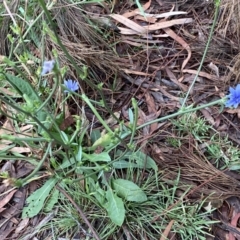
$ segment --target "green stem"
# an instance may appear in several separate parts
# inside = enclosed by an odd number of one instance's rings
[[[42,158],[42,159],[30,175],[29,175],[24,179],[22,180],[23,184],[24,185],[28,183],[26,182],[30,179],[39,171],[47,157],[49,153],[49,151],[51,147],[52,142],[51,141],[48,145],[48,146],[45,152],[43,157]]]
[[[31,138],[32,137],[24,138],[16,137],[12,135],[4,134],[3,133],[0,137],[1,139],[8,140],[15,142],[23,142],[23,141],[27,142],[32,141],[30,142],[35,142],[46,141],[46,138],[41,137]]]
[[[200,72],[208,51],[209,46],[213,35],[214,29],[217,21],[218,13],[219,15],[220,4],[221,0],[217,0],[219,1],[215,4],[216,6],[216,8],[213,22],[209,36],[204,52],[198,69],[194,79],[192,83],[189,88],[185,98],[184,98],[181,109],[183,109],[185,105],[189,95],[192,90],[193,87],[197,79]]]
[[[89,98],[84,94],[81,95],[82,98],[87,104],[91,109],[92,110],[94,114],[97,118],[102,124],[106,130],[110,133],[114,133],[108,126],[106,123],[99,114],[96,109],[92,104],[89,99]]]
[[[136,99],[132,98],[132,104],[134,111],[134,120],[131,130],[131,136],[129,144],[132,144],[135,134],[137,128],[138,114],[138,108],[137,104]]]
[[[37,113],[44,108],[46,104],[50,101],[50,98],[51,100],[56,90],[59,85],[59,81],[57,76],[56,79],[55,83],[51,92],[47,98],[36,111],[35,114]]]
[[[192,112],[208,107],[218,104],[224,104],[224,103],[226,99],[227,98],[223,98],[203,105],[197,107],[184,110],[185,109],[180,109],[178,112],[165,116],[143,124],[137,127],[137,131],[138,130],[153,123],[161,122],[162,121],[178,116],[183,114]]]

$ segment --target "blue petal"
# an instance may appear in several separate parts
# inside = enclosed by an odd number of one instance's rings
[[[236,91],[239,95],[240,93],[240,84],[238,84],[236,88]]]
[[[239,104],[239,103],[236,103],[232,105],[234,106],[232,107],[237,108]]]
[[[78,90],[79,87],[77,82],[74,82],[72,88],[73,92],[74,91]]]
[[[50,72],[51,72],[54,67],[55,61],[53,60],[49,60],[51,61],[44,61],[43,64],[41,75],[44,75]]]
[[[231,87],[229,88],[230,94],[226,96],[228,98],[226,102],[225,101],[225,106],[228,107],[230,107],[237,108],[240,103],[240,84],[238,84],[235,89]]]
[[[71,91],[73,83],[72,80],[69,80],[68,83],[68,87]]]
[[[67,80],[64,80],[64,83],[65,87],[69,90],[64,90],[64,92],[75,91],[77,91],[79,89],[79,85],[77,81],[74,81],[71,79]]]
[[[227,107],[230,107],[234,104],[232,102],[228,101],[225,103],[226,108]]]

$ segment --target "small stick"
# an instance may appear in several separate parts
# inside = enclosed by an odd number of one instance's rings
[[[80,208],[74,201],[66,192],[66,191],[62,189],[58,184],[56,187],[64,196],[70,200],[70,201],[78,211],[80,215],[84,221],[88,226],[92,232],[96,240],[100,240],[99,236],[98,235],[95,231],[91,224],[86,217]]]

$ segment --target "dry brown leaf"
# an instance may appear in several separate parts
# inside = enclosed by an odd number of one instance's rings
[[[121,15],[117,14],[114,14],[110,15],[111,17],[124,25],[137,32],[141,34],[143,33],[143,34],[147,32],[147,30],[143,27],[131,20],[130,20],[127,18]]]
[[[123,40],[120,42],[124,42],[129,44],[130,45],[142,47],[147,47],[146,45],[151,43],[158,44],[156,43],[160,43],[163,41],[157,40],[152,40],[136,39],[129,40],[125,39],[127,40]]]
[[[13,128],[11,123],[9,119],[8,120],[7,119],[1,128],[0,131],[0,135],[5,134],[9,134],[13,132]]]
[[[29,219],[30,218],[26,218],[22,220],[18,225],[15,231],[15,233],[18,233],[22,230],[28,225]]]
[[[60,128],[62,131],[66,130],[66,129],[74,123],[75,123],[75,120],[73,116],[71,115],[67,116],[66,116],[62,123],[61,122]]]
[[[126,35],[134,35],[135,33],[135,35],[139,34],[139,33],[131,29],[120,27],[117,28],[119,29],[121,34]]]
[[[3,134],[11,134],[15,133],[15,132],[11,123],[8,119],[4,124],[3,126],[0,130],[0,135]],[[28,148],[22,147],[14,147],[9,150],[10,151],[20,153],[30,152],[32,151]],[[11,142],[13,141],[5,140],[1,140],[0,149],[0,150],[4,150],[4,149],[9,147],[9,144],[13,143]],[[23,132],[32,128],[34,126],[29,124],[29,125],[24,126],[20,128],[20,131]],[[26,137],[27,134],[28,135],[32,136],[32,134],[30,133],[28,133],[24,135],[20,134],[17,134],[18,138],[19,137],[21,136]]]
[[[181,44],[183,48],[187,50],[188,54],[188,57],[184,60],[181,68],[182,71],[190,59],[191,57],[191,50],[189,45],[179,36],[173,31],[171,29],[167,28],[163,30],[172,38],[180,44]]]
[[[176,97],[168,93],[169,92],[165,90],[161,85],[152,83],[149,84],[148,82],[143,79],[142,79],[139,78],[134,81],[134,84],[141,85],[146,88],[148,88],[153,91],[159,91],[164,95],[170,99],[175,101],[179,102],[179,97]]]
[[[122,15],[123,16],[127,18],[132,17],[140,13],[141,11],[140,12],[139,8],[138,8],[132,11],[128,12],[127,12]],[[147,3],[142,6],[143,10],[147,10],[150,6],[151,4],[151,0],[149,0]]]
[[[170,35],[166,34],[155,35],[153,33],[152,37],[170,37],[168,36]]]
[[[150,23],[155,23],[157,20],[157,18],[151,17],[146,17],[138,15],[134,17],[134,19],[139,20],[140,20]]]
[[[140,47],[144,45],[142,43],[138,43],[127,40],[123,40],[122,42],[126,43],[133,46]]]
[[[138,118],[139,116],[137,123],[138,127],[139,126],[147,122],[147,117],[145,113],[139,108],[138,111]],[[144,127],[143,126],[142,132],[143,130],[143,136],[145,136],[149,135],[149,130],[150,126],[148,125]]]
[[[148,110],[149,113],[152,114],[150,113],[155,113],[157,112],[154,99],[153,98],[150,94],[149,92],[145,92],[145,98]]]
[[[3,62],[6,56],[2,55],[0,55],[0,63]]]
[[[13,92],[12,92],[5,88],[1,87],[0,86],[0,91],[1,93],[5,93],[6,95],[15,96],[18,94]]]
[[[166,72],[171,81],[173,82],[180,87],[180,89],[184,90],[182,91],[187,91],[188,88],[185,85],[178,81],[173,72],[167,67],[165,67]]]
[[[143,20],[146,20],[146,18],[167,18],[171,16],[181,15],[183,14],[187,14],[187,12],[181,11],[172,11],[170,12],[163,13],[159,14],[156,14],[144,13]],[[138,10],[140,9],[135,9],[134,11],[128,12],[123,14],[124,17],[129,18],[135,16],[139,14],[140,14],[142,13]],[[145,10],[147,10],[148,9],[150,5],[149,3],[150,1],[144,5],[143,8]],[[146,6],[147,8],[144,7]]]
[[[188,74],[184,75],[178,79],[178,81],[186,83],[192,83],[196,76],[196,74]],[[201,76],[199,76],[196,78],[196,82],[203,83],[203,80]]]
[[[147,31],[147,32],[157,30],[166,28],[176,25],[180,25],[193,22],[193,19],[191,18],[185,18],[181,19],[173,20],[168,21],[160,22],[147,26],[142,27],[148,30]],[[145,33],[144,31],[143,33]]]
[[[14,194],[17,190],[14,190],[12,191],[4,198],[0,201],[0,210],[2,208],[10,201]]]
[[[150,14],[146,13],[145,16],[147,17],[162,18],[167,18],[171,16],[179,15],[183,14],[187,14],[187,12],[179,11],[173,11],[169,12],[160,14]]]
[[[3,151],[7,149],[8,147],[9,149],[9,145],[7,144],[11,144],[11,141],[3,140],[5,141],[0,141],[3,143],[1,144],[0,145],[0,150]]]
[[[211,125],[215,126],[215,121],[213,117],[212,117],[210,112],[209,111],[205,109],[202,109],[200,110],[201,112],[207,120]]]
[[[23,132],[25,131],[33,128],[33,125],[29,124],[27,125],[26,125],[20,128],[20,131]]]
[[[160,22],[150,25],[141,27],[141,26],[130,20],[128,20],[135,24],[134,26],[130,24],[124,18],[123,21],[121,23],[130,28],[130,29],[119,27],[117,28],[120,30],[121,34],[126,35],[141,34],[145,34],[151,32],[149,31],[153,31],[170,27],[174,25],[178,25],[192,22],[192,18],[183,18],[185,19],[172,20],[168,21]],[[137,24],[137,28],[133,28],[136,26]],[[120,17],[119,20],[117,19],[120,23]],[[119,15],[117,16],[121,16],[121,17],[123,16]]]
[[[227,109],[226,112],[232,114],[238,113],[237,114],[238,118],[240,119],[240,109],[238,108],[236,109]]]
[[[124,42],[124,40],[128,40],[134,42],[140,43],[144,43],[148,44],[151,43],[158,44],[156,43],[161,43],[164,41],[157,39],[158,40],[145,39],[137,38],[134,36],[135,37],[126,36],[122,36],[122,40],[123,38],[122,42]]]
[[[12,238],[7,238],[10,233],[15,229],[15,226],[10,226],[12,227],[9,227],[5,230],[4,231],[0,231],[0,239],[3,240],[7,239],[11,239]]]
[[[156,108],[155,102],[152,96],[149,92],[146,92],[145,94],[145,98],[149,114],[155,114],[157,113],[157,109]],[[150,133],[152,133],[158,129],[158,123],[154,123],[150,125]],[[157,116],[156,117],[156,118],[160,115],[161,111],[159,111]]]
[[[171,220],[168,224],[161,237],[160,240],[166,240],[170,231],[171,231],[172,226],[174,222],[174,220]]]
[[[232,217],[231,224],[231,226],[235,227],[237,230],[238,231],[240,230],[237,228],[237,224],[240,217],[240,213],[237,213],[236,215]],[[238,238],[236,239],[240,239],[239,236],[240,238],[240,235],[239,235],[235,233],[233,232],[235,231],[229,231],[229,240],[236,240],[235,236]]]
[[[157,119],[161,112],[161,110],[158,111],[154,113],[152,113],[148,115],[147,115],[140,109],[138,110],[139,116],[139,120],[138,118],[137,125],[139,126],[150,121]],[[152,133],[160,127],[160,126],[162,126],[157,123],[153,123],[153,124],[148,125],[143,128],[143,135],[146,136]]]
[[[208,66],[214,73],[215,71],[216,76],[219,77],[219,69],[216,65],[211,62],[212,63],[208,64]]]
[[[26,147],[14,147],[10,149],[11,152],[20,153],[27,153],[31,152],[31,149]]]
[[[142,72],[132,70],[126,69],[122,69],[125,73],[138,75],[145,76],[150,76],[153,74],[150,74]]]
[[[116,119],[111,116],[104,122],[108,123],[106,124],[111,127],[117,124],[118,123]],[[121,115],[120,111],[116,112],[114,114],[116,118],[120,119],[120,113]]]
[[[205,72],[200,71],[199,74],[199,76],[204,77],[211,80],[216,81],[222,80],[222,78],[219,78],[213,75],[209,74]],[[187,69],[183,69],[182,72],[185,73],[189,73],[194,74],[196,75],[198,71],[196,70]]]
[[[21,212],[25,202],[26,193],[26,189],[21,189],[23,190],[16,190],[20,192],[22,191],[22,195],[19,197],[17,201],[16,200],[14,205],[14,203],[4,211],[1,215],[1,216],[6,218],[13,222],[17,222],[15,223],[18,224],[18,221],[17,221],[11,217],[15,216]]]
[[[0,213],[5,210],[7,209],[5,208],[0,208]]]

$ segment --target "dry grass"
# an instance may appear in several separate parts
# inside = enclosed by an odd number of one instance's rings
[[[101,34],[107,34],[106,29],[101,33],[97,33],[96,29],[101,31],[99,27],[95,24],[91,25],[89,20],[91,15],[94,14],[86,10],[83,4],[80,8],[76,5],[68,6],[68,2],[61,0],[54,7],[52,11],[53,15],[58,27],[60,37],[63,44],[67,49],[70,54],[74,59],[78,66],[87,65],[93,71],[100,75],[106,79],[110,78],[114,74],[118,72],[120,63],[116,54],[113,50],[106,38]],[[46,41],[46,52],[49,53],[51,49],[57,49],[57,51],[61,64],[64,65],[70,66],[71,74],[77,79],[79,77],[75,75],[74,69],[70,65],[66,57],[59,47],[52,40],[48,38]],[[92,9],[89,9],[93,11],[96,7]],[[100,81],[105,79],[97,79]],[[112,40],[114,44],[114,39],[112,39]]]
[[[223,171],[217,169],[205,158],[206,157],[194,148],[194,152],[190,150],[191,148],[182,147],[177,151],[173,149],[168,151],[172,154],[161,154],[161,157],[159,159],[159,154],[154,153],[154,158],[158,163],[160,167],[165,173],[165,180],[170,184],[169,180],[177,179],[179,172],[181,176],[181,181],[178,187],[185,192],[190,185],[190,193],[187,198],[193,201],[197,201],[203,199],[207,197],[207,201],[211,200],[212,201],[217,202],[217,200],[224,200],[232,196],[240,196],[239,191],[239,181],[235,178],[228,175]]]

